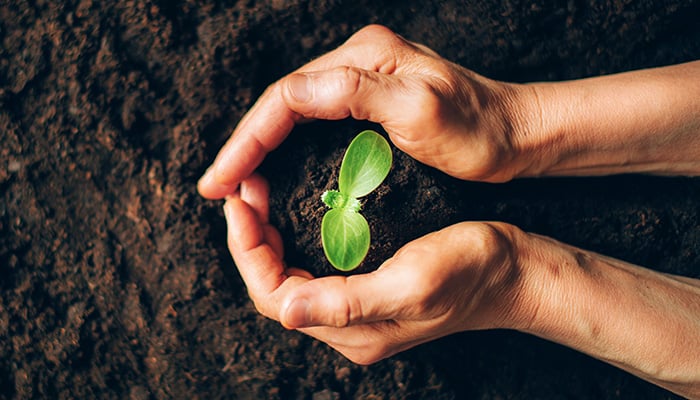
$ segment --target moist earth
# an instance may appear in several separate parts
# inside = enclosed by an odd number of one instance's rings
[[[589,399],[664,399],[676,396],[626,373],[567,348],[512,331],[459,333],[418,347],[370,366],[356,366],[323,344],[266,319],[255,311],[225,246],[225,227],[220,202],[200,199],[194,185],[239,120],[267,85],[309,60],[335,48],[362,26],[378,22],[462,65],[492,78],[516,82],[566,80],[700,59],[699,2],[690,0],[529,2],[504,0],[474,1],[185,1],[31,1],[0,2],[0,367],[0,398],[105,398],[366,399],[566,398]],[[364,200],[373,235],[372,249],[360,271],[372,270],[409,240],[464,220],[498,220],[581,247],[669,273],[700,278],[700,179],[627,176],[592,178],[525,179],[497,185],[457,181],[418,163],[394,148],[395,164],[385,183]],[[377,126],[361,121],[313,122],[296,128],[287,141],[267,157],[260,170],[271,183],[271,219],[284,236],[287,264],[309,269],[320,276],[335,273],[324,259],[319,236],[322,191],[333,188],[342,153],[355,132]]]

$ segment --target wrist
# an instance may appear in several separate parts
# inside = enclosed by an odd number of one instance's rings
[[[567,158],[576,146],[572,144],[572,134],[567,131],[565,111],[556,107],[560,104],[570,102],[566,98],[567,94],[555,83],[533,83],[531,84],[513,84],[510,90],[511,98],[507,116],[512,119],[510,138],[516,163],[514,178],[523,177],[532,177],[548,175],[553,168]]]
[[[517,176],[521,177],[566,175],[571,176],[634,173],[697,175],[700,171],[700,121],[696,111],[700,105],[698,98],[688,94],[700,88],[697,77],[700,72],[700,61],[683,65],[623,73],[579,80],[513,85],[514,103],[512,142],[520,164]]]
[[[520,247],[518,257],[523,275],[521,291],[514,306],[514,329],[575,349],[678,393],[698,395],[700,344],[698,313],[700,309],[697,299],[700,294],[696,281],[690,282],[572,247],[551,239],[529,234],[524,246]]]
[[[514,279],[510,279],[507,285],[507,289],[503,295],[499,297],[501,301],[501,308],[504,312],[501,318],[502,325],[496,328],[511,329],[531,333],[532,327],[536,325],[536,321],[539,316],[539,310],[545,301],[537,287],[540,278],[536,269],[536,260],[533,260],[532,241],[531,235],[514,226],[502,224],[510,243],[512,255],[511,259]]]
[[[560,154],[564,150],[562,129],[558,125],[549,107],[553,97],[560,96],[555,87],[547,84],[517,84],[505,83],[500,98],[502,117],[505,121],[507,141],[510,145],[509,168],[511,172],[511,178],[529,177],[543,175],[561,158]]]
[[[499,222],[488,222],[490,229],[494,234],[488,242],[500,242],[500,257],[490,257],[491,261],[497,259],[501,261],[491,265],[489,274],[498,284],[483,285],[491,288],[488,298],[488,303],[492,305],[487,319],[491,324],[482,328],[510,329],[526,331],[533,325],[533,321],[537,318],[538,310],[543,302],[538,286],[539,278],[536,263],[532,255],[538,252],[532,250],[532,236],[513,225]],[[488,250],[479,252],[487,254]]]

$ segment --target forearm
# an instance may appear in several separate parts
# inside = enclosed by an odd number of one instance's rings
[[[700,175],[700,61],[672,66],[636,71],[600,77],[553,83],[536,83],[523,86],[527,98],[521,114],[527,123],[515,139],[521,153],[528,161],[521,176],[570,175],[601,175],[623,173],[647,173],[669,175]]]
[[[525,251],[521,259],[527,275],[526,298],[535,300],[520,308],[522,314],[527,316],[521,330],[576,349],[614,365],[642,378],[680,394],[693,398],[700,398],[700,280],[670,276],[567,246],[549,239],[530,236],[529,246],[536,251]]]

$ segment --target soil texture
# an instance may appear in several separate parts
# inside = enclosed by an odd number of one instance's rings
[[[445,57],[489,77],[509,81],[565,80],[700,59],[700,1],[684,0],[530,2],[509,0],[465,1],[269,0],[265,1],[173,0],[0,1],[0,368],[0,398],[232,399],[502,399],[506,398],[631,399],[673,399],[674,395],[585,355],[533,337],[506,331],[474,332],[454,335],[419,347],[370,366],[356,366],[324,345],[256,314],[225,246],[225,226],[220,202],[205,201],[196,194],[195,183],[247,109],[267,85],[316,56],[337,47],[355,31],[370,23],[382,23],[409,39],[428,45]],[[366,214],[375,237],[363,270],[374,268],[402,245],[426,233],[465,220],[500,220],[571,244],[666,272],[700,278],[700,179],[627,176],[598,178],[521,180],[499,185],[460,182],[419,164],[395,149],[395,165],[386,182],[367,198]],[[318,228],[323,211],[320,193],[333,187],[342,152],[355,132],[376,126],[359,121],[317,122],[300,126],[260,167],[272,187],[272,220],[285,237],[287,262],[323,274],[332,273],[321,249]]]

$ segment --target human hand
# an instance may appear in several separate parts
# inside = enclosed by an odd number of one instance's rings
[[[425,236],[406,245],[374,272],[347,277],[333,276],[314,279],[306,270],[285,267],[279,233],[268,224],[268,188],[263,178],[255,174],[242,182],[238,193],[228,197],[224,208],[228,224],[228,243],[231,253],[258,311],[290,329],[297,329],[326,343],[357,363],[368,364],[414,346],[452,333],[471,329],[518,328],[522,321],[518,320],[521,296],[517,295],[522,277],[516,259],[515,237],[523,233],[508,225],[485,223],[462,223]]]
[[[349,277],[335,276],[315,278],[305,270],[285,267],[280,235],[268,222],[268,186],[262,177],[253,175],[241,183],[239,191],[228,197],[224,208],[228,225],[228,242],[231,253],[257,309],[264,315],[325,342],[356,363],[368,364],[414,346],[458,331],[495,328],[515,329],[574,348],[690,398],[700,398],[700,280],[663,274],[569,246],[548,238],[522,232],[511,225],[492,223],[460,223],[410,242],[373,272]]]
[[[520,98],[531,92],[526,87],[489,80],[442,58],[426,47],[407,41],[384,27],[374,25],[364,28],[335,50],[313,61],[268,87],[251,110],[246,114],[199,183],[199,191],[206,198],[219,199],[233,192],[240,182],[254,171],[266,155],[283,141],[296,123],[314,119],[338,120],[349,117],[380,123],[396,146],[418,160],[458,178],[488,181],[508,181],[523,168],[522,160],[517,160],[518,129],[523,112],[515,107]]]

